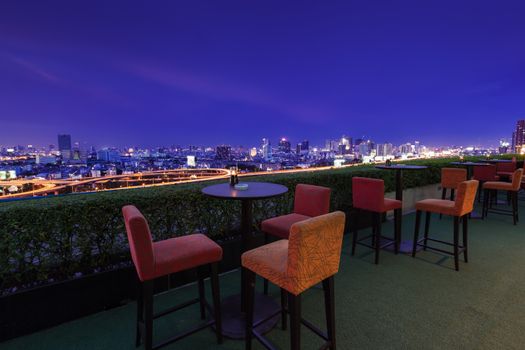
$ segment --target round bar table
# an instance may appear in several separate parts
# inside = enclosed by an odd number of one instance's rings
[[[211,197],[228,200],[240,200],[242,205],[241,210],[241,221],[242,253],[248,250],[252,247],[253,203],[254,200],[265,199],[282,195],[288,191],[288,188],[282,185],[263,182],[243,182],[249,186],[246,190],[237,190],[228,183],[218,184],[209,186],[202,189],[202,193]],[[245,303],[246,297],[244,273],[241,273],[241,294],[233,295],[223,299],[222,304],[222,329],[223,335],[233,339],[243,339],[245,336]],[[256,293],[255,297],[254,314],[254,324],[263,321],[280,310],[280,306],[271,298],[262,294]],[[280,314],[260,324],[257,328],[259,332],[265,333],[272,329],[278,321]]]
[[[487,162],[465,162],[455,161],[457,162],[452,162],[450,163],[451,165],[460,166],[466,167],[467,171],[467,180],[468,180],[472,179],[473,173],[473,168],[476,166],[491,166],[491,163]],[[474,211],[468,216],[472,219],[480,219],[482,218],[480,214]]]
[[[396,200],[403,201],[403,171],[422,170],[427,169],[427,166],[411,165],[397,164],[387,166],[389,165],[380,165],[376,166],[377,169],[395,171],[396,196]],[[412,253],[413,244],[413,240],[406,240],[400,242],[399,252],[408,254]]]

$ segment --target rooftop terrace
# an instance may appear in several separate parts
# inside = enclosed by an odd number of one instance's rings
[[[523,300],[525,288],[525,234],[522,223],[513,227],[510,217],[491,215],[485,220],[471,220],[469,234],[469,264],[461,263],[459,272],[453,271],[453,258],[430,252],[419,252],[416,258],[384,252],[379,265],[373,265],[373,252],[359,246],[355,257],[350,257],[351,235],[345,235],[340,271],[336,277],[336,322],[338,347],[344,349],[522,349],[525,342],[525,304]],[[46,330],[0,344],[0,349],[90,349],[134,349],[135,303],[130,303],[124,306],[83,318]],[[167,349],[244,349],[243,342],[226,339],[222,346],[217,346],[212,330],[204,330],[166,348]],[[156,340],[200,321],[196,319],[198,305],[159,320],[156,324]],[[303,316],[324,328],[324,311],[321,288],[314,288],[306,292],[303,301]],[[196,285],[190,285],[158,296],[156,307],[162,308],[195,295]],[[240,275],[237,271],[220,276],[222,298],[238,292]],[[431,232],[449,240],[452,236],[452,219],[433,217]],[[279,347],[287,349],[289,332],[276,328],[266,335]],[[322,342],[303,326],[302,336],[304,349],[317,349]],[[403,239],[412,238],[415,214],[408,214],[403,217]],[[278,300],[279,292],[274,286],[270,293]],[[388,223],[383,232],[391,232],[392,224]],[[261,345],[254,341],[254,349],[262,349]],[[258,288],[262,288],[262,281],[258,279]],[[521,212],[525,205],[520,201]]]

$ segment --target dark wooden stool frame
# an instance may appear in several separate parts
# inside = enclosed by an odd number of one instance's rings
[[[301,317],[301,294],[297,295],[292,294],[281,288],[281,310],[265,319],[253,324],[254,297],[256,277],[256,273],[244,267],[247,287],[246,331],[245,350],[252,350],[252,338],[255,337],[267,350],[275,350],[277,349],[271,342],[255,329],[256,327],[281,313],[282,329],[287,330],[287,316],[290,314],[291,350],[301,350],[300,330],[301,324],[326,341],[319,349],[325,349],[336,350],[335,325],[335,308],[334,285],[334,276],[331,276],[322,281],[324,293],[325,311],[327,332],[324,332],[314,325]]]
[[[215,326],[215,330],[218,344],[222,344],[221,310],[220,312],[220,294],[218,272],[218,262],[204,265],[196,267],[198,278],[198,291],[199,297],[185,302],[157,313],[153,314],[154,288],[154,280],[139,282],[137,304],[136,347],[144,343],[146,350],[151,350],[158,349],[184,338],[208,327]],[[212,319],[200,325],[190,329],[157,344],[153,346],[153,320],[197,303],[200,303],[200,315],[202,320],[206,320],[206,308],[213,315]],[[204,279],[206,275],[205,266],[211,268],[210,276],[214,307],[212,309],[205,299]]]
[[[497,204],[498,190],[492,189],[484,189],[484,195],[482,217],[483,219],[488,216],[488,212],[496,214],[511,216],[513,217],[513,224],[516,225],[519,220],[518,209],[518,191],[507,191],[507,201],[511,206],[511,210],[502,209],[493,207],[493,204]]]
[[[459,255],[463,253],[465,263],[468,263],[468,219],[470,212],[460,217],[458,216],[454,216],[453,229],[453,243],[431,238],[429,238],[430,222],[432,212],[426,212],[425,228],[424,237],[419,240],[419,235],[422,212],[421,210],[416,210],[416,216],[412,256],[415,259],[417,246],[423,247],[425,251],[428,249],[450,255],[454,256],[455,271],[459,271]],[[439,243],[453,247],[453,251],[449,251],[434,247],[428,246],[428,241]],[[459,245],[460,221],[462,224],[462,245]]]
[[[356,255],[355,254],[356,245],[358,244],[375,250],[375,264],[379,264],[379,254],[380,250],[394,244],[394,248],[395,254],[398,254],[401,238],[401,231],[402,209],[394,209],[394,238],[382,236],[381,229],[384,213],[374,212],[361,209],[354,209],[355,214],[355,224],[353,233],[352,248],[352,256]],[[372,234],[358,239],[358,222],[359,216],[363,213],[372,213]],[[362,242],[372,237],[372,245]],[[381,239],[387,240],[385,243],[381,244]]]

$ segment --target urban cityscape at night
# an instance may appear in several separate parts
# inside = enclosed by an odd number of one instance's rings
[[[427,147],[418,140],[397,145],[390,143],[377,143],[367,137],[355,138],[343,135],[338,139],[327,139],[324,145],[311,145],[307,139],[297,142],[283,138],[273,141],[264,137],[258,146],[250,147],[223,145],[212,146],[180,145],[153,148],[127,147],[123,148],[111,147],[97,148],[75,141],[70,134],[58,134],[57,143],[42,147],[34,145],[0,146],[0,199],[25,198],[29,197],[110,190],[217,179],[228,175],[228,169],[237,169],[240,173],[251,174],[281,171],[291,171],[349,166],[361,164],[380,163],[390,160],[397,161],[457,156],[484,156],[520,152],[525,140],[525,120],[517,123],[516,131],[512,133],[512,142],[502,138],[498,147],[487,148],[468,146]]]

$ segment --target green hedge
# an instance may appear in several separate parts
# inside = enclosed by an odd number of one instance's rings
[[[165,186],[89,194],[81,194],[58,197],[0,203],[0,291],[7,292],[40,284],[104,270],[117,265],[130,263],[126,236],[120,208],[128,204],[134,204],[142,211],[148,220],[155,240],[160,240],[197,231],[205,232],[211,237],[218,240],[230,238],[235,235],[239,222],[240,204],[235,201],[212,199],[201,194],[201,189],[211,182],[193,184]],[[382,171],[365,165],[348,168],[290,174],[269,175],[253,177],[249,181],[269,181],[287,186],[290,190],[286,195],[270,200],[256,201],[254,210],[255,226],[265,218],[289,212],[293,202],[293,189],[297,183],[306,183],[326,186],[332,188],[332,209],[348,212],[351,208],[351,178],[355,176],[384,178],[387,191],[394,191],[393,172]],[[406,189],[440,182],[440,168],[449,164],[452,159],[410,161],[410,163],[429,165],[427,170],[405,172],[404,181]]]

